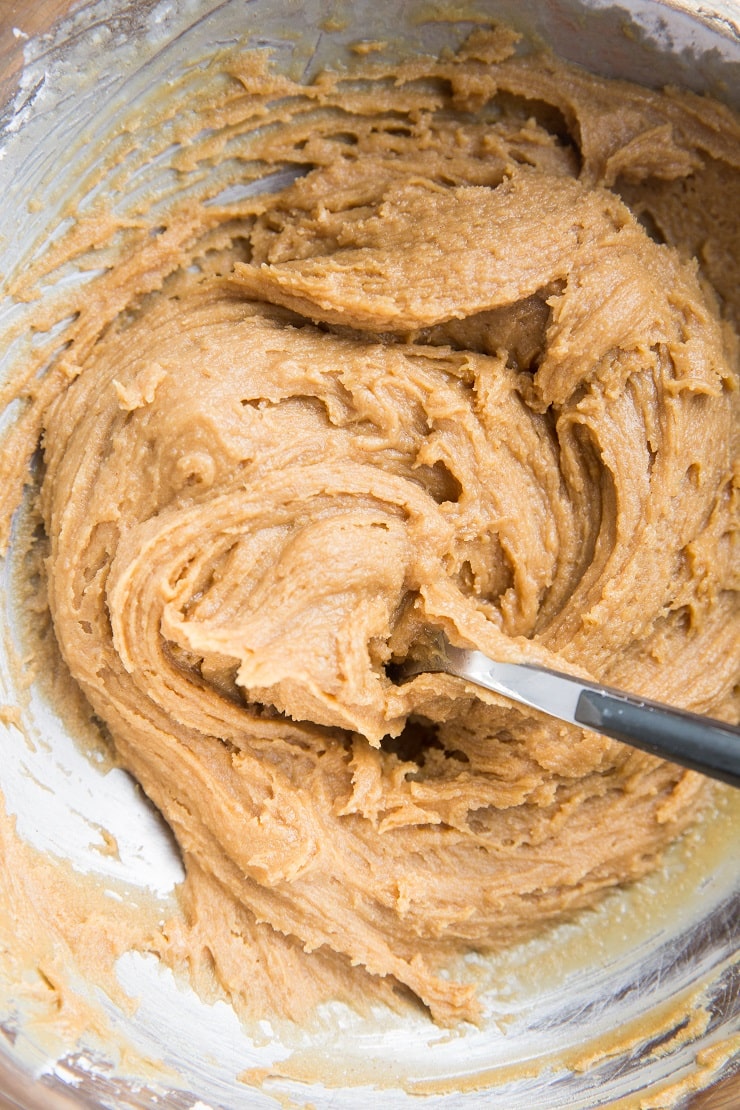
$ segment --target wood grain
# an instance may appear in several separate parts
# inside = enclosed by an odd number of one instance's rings
[[[707,1090],[695,1096],[689,1104],[690,1110],[740,1110],[740,1071],[736,1071],[733,1075],[727,1077]]]
[[[74,0],[0,0],[0,105],[4,104],[13,94],[16,88],[23,59],[23,44],[25,40],[22,35],[17,35],[16,30],[30,36],[45,32],[60,18],[72,8]]]

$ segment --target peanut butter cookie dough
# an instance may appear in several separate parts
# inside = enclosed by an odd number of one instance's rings
[[[372,990],[373,980],[411,990],[443,1025],[478,1017],[474,988],[446,971],[453,956],[517,941],[593,903],[604,890],[644,875],[699,811],[707,788],[701,777],[434,674],[397,689],[384,670],[427,625],[501,658],[531,659],[736,721],[738,661],[736,522],[739,120],[712,100],[603,81],[545,56],[520,55],[508,31],[476,31],[457,55],[324,76],[306,87],[274,74],[260,55],[237,57],[180,125],[179,173],[200,183],[162,214],[145,212],[99,277],[65,301],[72,343],[32,393],[32,404],[6,453],[8,503],[42,429],[45,469],[40,497],[48,542],[48,597],[56,635],[68,668],[111,733],[119,756],[170,822],[189,871],[184,897],[189,922],[162,953],[210,970],[230,998],[249,1006],[250,951],[272,952],[273,1009],[287,1013],[303,966],[310,997]],[[121,233],[115,217],[99,209],[58,242],[53,265]],[[227,203],[218,198],[225,185],[274,174],[283,186]]]

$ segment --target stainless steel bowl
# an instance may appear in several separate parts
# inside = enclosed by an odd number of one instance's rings
[[[300,1048],[314,1061],[301,1082],[274,1079],[259,1087],[237,1079],[246,1068],[275,1070],[288,1050],[276,1033],[261,1045],[248,1037],[224,1003],[209,1007],[181,988],[149,958],[123,957],[118,976],[141,1003],[132,1015],[101,993],[99,1003],[116,1030],[140,1053],[160,1062],[144,1075],[81,1039],[49,1051],[14,1006],[13,983],[0,984],[0,1104],[31,1110],[95,1108],[252,1108],[285,1105],[404,1107],[421,1101],[432,1107],[571,1108],[661,1106],[659,1090],[693,1074],[712,1089],[683,1096],[679,1105],[707,1110],[740,1105],[740,1077],[728,1060],[716,1072],[695,1062],[740,1028],[736,955],[740,909],[740,878],[736,864],[738,807],[729,804],[695,841],[672,852],[663,875],[646,881],[626,903],[609,902],[583,923],[511,953],[500,968],[511,988],[485,1029],[457,1038],[443,1037],[423,1020],[406,1028],[390,1017],[382,1024],[339,1012]],[[13,274],[43,247],[97,156],[101,140],[165,79],[232,43],[269,43],[279,64],[314,71],[339,57],[349,41],[390,37],[401,51],[436,50],[461,40],[474,13],[493,15],[548,43],[560,54],[597,72],[657,86],[673,83],[715,93],[740,108],[740,4],[724,0],[698,7],[689,0],[504,0],[473,0],[442,10],[446,21],[419,21],[432,13],[427,0],[376,0],[366,3],[275,0],[103,0],[75,5],[66,0],[0,1],[0,35],[0,273]],[[41,851],[53,851],[98,883],[129,882],[165,895],[181,877],[180,863],[161,822],[120,771],[101,777],[40,688],[26,691],[13,661],[19,618],[12,552],[4,567],[0,648],[0,702],[20,707],[20,726],[0,722],[4,755],[0,784],[21,836]],[[702,988],[709,1020],[696,1036],[660,1052],[650,1034],[620,1046],[620,1031],[661,1012]],[[584,1071],[537,1069],[555,1047],[567,1053],[599,1034],[612,1049]],[[92,851],[90,829],[99,824],[117,837],[120,860]],[[0,330],[21,319],[24,308],[0,299]],[[589,948],[588,936],[601,927],[611,933],[610,948]],[[14,353],[13,344],[0,345],[0,372],[7,375]],[[635,919],[622,933],[612,927],[620,912]],[[344,1077],[338,1084],[332,1059],[342,1054]],[[523,972],[531,960],[540,961],[535,982]]]

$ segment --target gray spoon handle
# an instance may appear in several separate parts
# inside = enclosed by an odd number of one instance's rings
[[[480,652],[455,647],[439,634],[433,649],[423,661],[409,660],[396,669],[401,682],[424,672],[449,673],[565,721],[587,728],[740,788],[740,729],[702,716],[531,664],[498,663]]]
[[[740,788],[740,730],[720,722],[644,699],[637,699],[605,689],[584,685],[576,707],[575,719],[577,723],[613,738],[630,744],[650,753]]]

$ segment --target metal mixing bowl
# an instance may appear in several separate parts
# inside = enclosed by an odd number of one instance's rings
[[[576,972],[559,970],[558,953],[579,940],[566,932],[548,950],[529,948],[518,959],[543,959],[539,988],[517,992],[506,1002],[507,1031],[492,1021],[484,1030],[446,1039],[422,1020],[407,1029],[392,1020],[382,1026],[337,1013],[335,1025],[312,1045],[318,1072],[314,1082],[275,1081],[257,1089],[236,1079],[245,1068],[269,1067],[285,1053],[277,1037],[256,1045],[223,1003],[209,1007],[176,984],[151,958],[125,957],[119,977],[141,1004],[132,1016],[101,995],[100,1002],[115,1027],[141,1052],[163,1063],[159,1074],[136,1077],[84,1043],[64,1044],[56,1056],[42,1051],[8,999],[0,998],[0,1104],[31,1110],[78,1110],[82,1107],[240,1110],[283,1105],[406,1107],[421,1100],[430,1107],[571,1108],[652,1105],[650,1092],[695,1070],[696,1054],[739,1030],[740,1019],[736,962],[740,885],[729,823],[716,826],[712,850],[682,883],[686,897],[671,900],[671,875],[644,885],[638,899],[643,931],[599,962],[584,960]],[[0,273],[13,274],[52,232],[78,186],[80,168],[93,166],[100,145],[138,100],[196,60],[240,41],[271,45],[279,66],[300,62],[307,75],[334,61],[353,40],[389,38],[403,50],[438,50],[461,40],[474,13],[494,15],[549,43],[559,54],[607,76],[620,76],[655,86],[673,83],[713,93],[740,107],[740,4],[730,0],[699,6],[685,0],[507,0],[475,0],[437,9],[446,21],[419,21],[433,7],[425,0],[373,0],[367,3],[279,0],[105,0],[70,5],[69,0],[0,0],[0,250]],[[20,678],[12,661],[18,617],[11,558],[5,563],[0,622],[0,702],[21,705],[24,731],[2,722],[4,761],[0,784],[20,835],[42,851],[53,851],[102,882],[129,881],[166,894],[181,877],[181,867],[167,831],[121,771],[101,776],[75,744],[71,731],[39,689],[18,695]],[[704,986],[711,1020],[695,1040],[659,1054],[650,1039],[615,1051],[583,1072],[563,1070],[507,1079],[502,1069],[484,1091],[469,1082],[489,1070],[536,1061],[558,1044],[566,1052],[597,1032],[614,1036],[638,1015],[655,1013],[689,990]],[[685,1097],[681,1105],[708,1110],[740,1105],[740,1078],[729,1061],[719,1075],[706,1074],[712,1090]],[[121,859],[98,855],[90,849],[90,825],[108,828],[117,838]],[[329,1061],[341,1051],[347,1075],[337,1088],[330,1076]],[[407,1090],[445,1079],[453,1089],[419,1096]],[[14,351],[0,348],[0,374],[7,374]],[[2,327],[16,310],[0,300]],[[667,870],[681,871],[680,850]],[[28,744],[28,736],[44,737],[45,745]],[[516,956],[507,967],[516,980]]]

